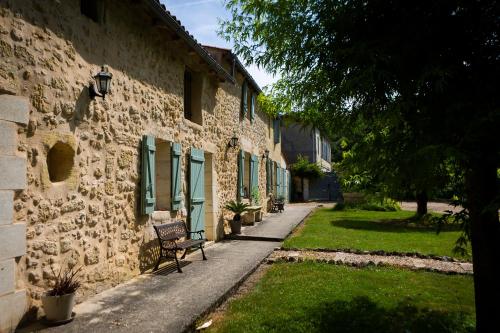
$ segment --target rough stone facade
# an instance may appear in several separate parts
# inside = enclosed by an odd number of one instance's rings
[[[151,226],[153,222],[164,222],[174,218],[185,218],[186,210],[154,212],[150,217],[139,213],[141,178],[141,141],[144,134],[163,140],[182,144],[182,172],[184,203],[188,200],[187,169],[187,155],[192,147],[205,150],[205,172],[210,174],[205,222],[208,239],[218,240],[223,237],[226,219],[230,216],[223,208],[226,202],[237,197],[237,149],[227,147],[232,135],[238,136],[242,149],[259,157],[259,186],[261,199],[266,197],[266,167],[262,155],[267,148],[272,158],[285,167],[279,144],[274,145],[270,118],[257,109],[254,122],[240,116],[241,85],[244,79],[242,72],[236,72],[236,84],[221,80],[189,45],[160,23],[145,7],[142,1],[106,1],[107,10],[105,23],[96,23],[81,13],[79,0],[57,1],[6,0],[0,2],[0,93],[25,97],[30,101],[29,119],[26,126],[19,127],[17,138],[17,154],[26,157],[26,188],[16,191],[12,203],[14,224],[26,223],[26,255],[16,258],[16,289],[27,289],[27,303],[31,316],[36,316],[42,294],[53,284],[54,274],[62,267],[83,267],[82,276],[83,285],[78,294],[78,301],[123,282],[151,268],[156,260],[156,240]],[[183,79],[186,66],[201,73],[203,85],[201,101],[202,125],[184,119],[183,102]],[[112,93],[105,98],[89,99],[88,82],[105,62],[112,74]],[[9,201],[0,198],[2,206]]]

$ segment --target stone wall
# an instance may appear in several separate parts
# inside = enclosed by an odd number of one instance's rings
[[[28,124],[29,101],[25,98],[0,93],[0,217],[0,332],[8,332],[13,330],[24,314],[26,306],[26,291],[16,280],[16,265],[26,252],[26,224],[24,219],[14,219],[14,196],[16,192],[26,188],[26,159],[23,153],[17,152],[17,131]]]
[[[11,0],[0,3],[0,91],[25,97],[31,102],[28,126],[20,130],[16,152],[27,157],[27,188],[15,193],[13,223],[26,223],[27,252],[16,264],[18,289],[28,290],[28,304],[36,315],[42,293],[53,284],[54,274],[62,267],[83,267],[82,276],[83,287],[78,291],[78,301],[122,282],[154,266],[156,244],[151,225],[154,218],[158,221],[182,216],[183,212],[159,212],[151,217],[139,215],[141,168],[140,148],[142,136],[148,134],[165,141],[181,143],[184,157],[191,147],[200,148],[212,154],[213,175],[210,186],[216,190],[210,209],[215,221],[209,234],[215,239],[220,239],[224,231],[224,218],[230,217],[223,207],[227,201],[236,198],[237,170],[237,150],[226,147],[235,132],[247,150],[261,157],[266,147],[278,161],[281,156],[280,146],[273,144],[268,117],[259,111],[253,124],[240,116],[241,75],[235,85],[229,82],[219,82],[199,56],[181,41],[172,37],[165,27],[153,26],[154,19],[143,12],[139,1],[108,1],[106,24],[97,24],[80,13],[78,0],[48,1]],[[183,118],[183,73],[186,65],[204,74],[204,88],[202,94],[202,127]],[[104,99],[89,100],[88,82],[105,62],[112,74],[112,93]],[[265,162],[260,158],[259,173],[261,197],[265,197]],[[182,161],[184,195],[187,195],[185,157]],[[61,160],[61,166],[53,162]]]

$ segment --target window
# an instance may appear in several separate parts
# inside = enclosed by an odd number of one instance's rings
[[[251,192],[251,163],[252,163],[250,154],[246,152],[244,154],[245,161],[244,174],[244,184],[243,182],[244,189],[243,187],[244,198],[250,198]]]
[[[186,68],[184,72],[184,118],[203,126],[202,117],[201,102],[203,87],[203,78],[201,73],[197,73],[190,70],[191,69]]]
[[[274,140],[275,145],[276,144],[280,142],[281,133],[280,124],[280,119],[278,118],[273,121]]]
[[[248,105],[248,89],[247,82],[248,81],[244,80],[242,85],[241,104],[241,110],[242,116],[244,119],[247,113]]]
[[[253,124],[253,122],[255,118],[255,102],[256,98],[255,97],[255,93],[251,93],[250,96],[250,120]]]
[[[181,166],[180,162],[181,150],[181,145],[177,143],[173,143],[150,136],[144,135],[142,142],[141,184],[141,213],[144,215],[150,214],[156,210],[177,210],[181,208],[182,204],[182,193],[180,179]]]
[[[81,13],[91,19],[95,22],[101,24],[105,22],[105,11],[106,7],[105,4],[105,0],[80,0],[80,7]]]
[[[155,177],[156,205],[155,210],[170,210],[171,206],[171,143],[160,139],[156,139],[155,142],[156,147],[155,156]]]

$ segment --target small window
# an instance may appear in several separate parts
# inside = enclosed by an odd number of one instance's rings
[[[95,22],[101,24],[105,22],[105,0],[81,0],[80,5],[81,13],[91,19]]]
[[[244,80],[242,85],[241,100],[241,110],[243,120],[246,117],[248,109],[248,87],[247,82],[248,81]]]
[[[245,164],[246,164],[244,168],[244,183],[243,181],[244,186],[243,188],[244,194],[244,198],[250,198],[251,192],[250,194],[251,188],[251,156],[249,153],[245,152]]]
[[[186,68],[184,74],[184,115],[185,119],[189,120],[203,126],[202,115],[201,102],[203,87],[203,78],[201,74],[192,71]]]

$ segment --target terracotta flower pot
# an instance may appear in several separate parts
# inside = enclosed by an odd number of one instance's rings
[[[62,322],[66,321],[71,320],[72,316],[72,312],[75,302],[75,293],[58,296],[50,296],[46,295],[42,296],[42,302],[44,310],[46,315],[46,319],[51,322]]]

